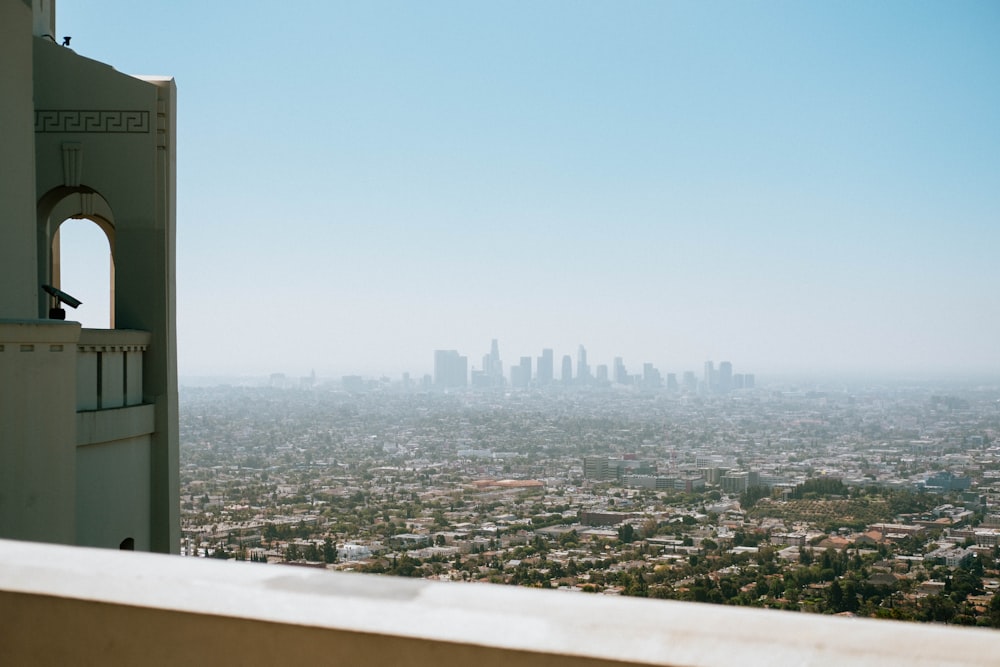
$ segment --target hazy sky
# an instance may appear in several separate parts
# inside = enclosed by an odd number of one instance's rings
[[[178,335],[180,374],[430,373],[434,348],[456,348],[476,367],[494,337],[507,364],[551,346],[558,358],[586,344],[592,366],[622,355],[631,373],[650,360],[664,372],[699,370],[704,359],[731,360],[737,373],[821,370],[1000,371],[1000,3],[994,2],[433,2],[159,2],[58,0],[57,35],[72,35],[72,49],[132,74],[172,74],[178,85]]]

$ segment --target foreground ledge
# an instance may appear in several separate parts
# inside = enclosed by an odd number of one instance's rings
[[[481,584],[444,583],[322,571],[294,567],[218,561],[0,540],[0,642],[5,664],[301,664],[300,660],[349,665],[467,666],[640,665],[700,666],[851,665],[857,667],[993,665],[1000,654],[1000,631],[821,616],[668,601],[621,598]]]

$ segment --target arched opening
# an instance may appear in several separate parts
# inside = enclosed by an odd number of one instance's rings
[[[52,246],[52,283],[61,290],[80,300],[82,304],[75,310],[67,309],[66,319],[80,322],[85,328],[114,328],[114,261],[111,243],[107,231],[97,221],[85,218],[63,220],[53,237]]]
[[[135,551],[135,541],[133,537],[128,537],[121,541],[119,546],[119,550]]]
[[[37,212],[39,304],[39,318],[52,317],[50,309],[60,304],[42,287],[49,284],[84,302],[78,309],[65,308],[64,318],[80,322],[87,328],[115,328],[115,218],[107,201],[97,192],[82,185],[76,188],[62,187],[54,188],[39,199]]]

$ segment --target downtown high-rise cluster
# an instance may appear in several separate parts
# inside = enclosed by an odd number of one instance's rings
[[[555,354],[551,348],[545,348],[536,359],[525,355],[509,368],[509,377],[504,372],[497,339],[493,339],[488,353],[484,354],[480,368],[473,367],[470,372],[468,358],[455,350],[436,350],[434,354],[434,376],[425,380],[437,389],[513,387],[518,388],[541,387],[555,385],[586,386],[624,385],[647,389],[666,389],[670,391],[725,393],[755,386],[755,375],[747,373],[734,373],[732,363],[724,360],[716,367],[713,361],[706,361],[701,378],[693,371],[684,372],[679,381],[676,373],[667,373],[665,378],[652,363],[644,362],[641,373],[633,374],[628,371],[622,357],[615,357],[611,369],[604,363],[592,368],[588,362],[586,348],[581,344],[577,350],[575,370],[572,355],[562,355],[558,380],[555,371]]]

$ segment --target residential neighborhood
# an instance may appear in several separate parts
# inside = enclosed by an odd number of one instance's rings
[[[441,392],[418,390],[385,381],[347,391],[337,382],[292,385],[185,388],[181,393],[183,553],[189,555],[444,580],[530,586],[582,593],[639,596],[909,620],[1000,626],[1000,547],[1000,412],[997,387],[893,385],[844,388],[763,387],[718,394],[606,387]]]

